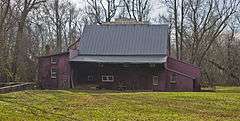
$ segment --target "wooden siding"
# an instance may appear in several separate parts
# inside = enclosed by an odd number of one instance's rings
[[[194,91],[193,84],[193,79],[187,77],[179,74],[173,73],[175,72],[167,71],[167,76],[168,74],[167,78],[166,89],[165,91],[182,91],[189,92]],[[171,79],[174,74],[176,75],[176,84],[172,84],[170,83]]]
[[[39,74],[38,78],[41,83],[41,86],[44,88],[52,89],[65,88],[69,88],[70,86],[70,67],[68,62],[69,60],[69,54],[67,53],[63,54],[55,55],[50,56],[42,57],[39,58]],[[55,79],[51,78],[51,68],[56,68],[57,70],[57,78]],[[56,64],[52,64],[51,62],[51,58],[56,56],[57,62]]]
[[[125,83],[127,87],[125,88],[132,90],[154,90],[158,91],[160,90],[164,90],[165,81],[166,75],[164,72],[163,74],[164,70],[163,65],[156,65],[156,67],[152,67],[151,68],[149,64],[144,64],[136,65],[138,64],[131,65],[131,64],[126,67],[125,66],[127,65],[121,64],[107,64],[87,63],[78,63],[74,62],[76,63],[72,63],[72,65],[74,72],[74,81],[75,85],[79,85],[80,86],[83,84],[88,84],[92,83],[93,84],[102,85],[106,84],[109,88],[116,89],[118,88],[121,83]],[[102,78],[100,77],[103,75],[113,75],[114,77],[114,82],[102,82]],[[154,76],[158,76],[159,78],[159,85],[155,86],[154,86],[152,82],[152,77]],[[93,82],[89,82],[88,80],[88,76],[94,76],[95,81]]]

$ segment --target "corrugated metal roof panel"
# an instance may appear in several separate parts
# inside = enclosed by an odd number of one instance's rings
[[[87,25],[84,29],[84,31],[81,39],[80,40],[79,54],[82,55],[154,55],[167,54],[167,48],[168,30],[168,26],[166,25],[146,25],[138,24],[136,25]]]
[[[72,59],[70,59],[70,61],[75,62],[88,62],[105,63],[138,63],[136,64],[141,63],[165,63],[167,58],[167,56],[78,56]]]

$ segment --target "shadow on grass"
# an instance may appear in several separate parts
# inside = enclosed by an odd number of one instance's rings
[[[240,93],[240,87],[234,86],[214,86],[216,87],[211,87],[203,88],[202,87],[201,92],[208,92],[223,93]]]
[[[90,89],[88,90],[74,89],[67,89],[66,91],[74,92],[74,93],[78,92],[85,93],[91,93],[92,94],[93,93],[98,94],[113,93],[132,93],[147,92],[151,92],[153,91],[141,90],[126,90],[122,91],[118,90],[109,90],[105,89],[91,90]]]
[[[54,90],[44,89],[31,90],[31,92],[39,92],[48,94],[50,91],[52,94],[67,93],[74,93],[97,94],[115,93],[136,93],[149,92],[153,92],[155,91],[147,90],[122,90],[124,91],[116,90],[99,89],[80,89],[77,88],[73,89],[58,89]],[[204,92],[221,93],[240,93],[240,87],[230,87],[216,86],[216,88],[202,88],[200,92]],[[158,92],[161,93],[170,93],[172,92]],[[23,92],[29,92],[29,90],[25,90],[27,91],[20,91]],[[172,93],[177,93],[178,92],[174,92]],[[11,92],[14,93],[16,92]],[[158,93],[157,91],[156,93]]]

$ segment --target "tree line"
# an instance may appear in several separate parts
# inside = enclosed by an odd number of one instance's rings
[[[240,13],[239,9],[240,0],[155,0],[85,0],[79,1],[79,7],[70,1],[66,0],[0,0],[0,7],[0,78],[13,81],[32,81],[36,80],[37,60],[38,56],[46,55],[46,49],[51,47],[52,53],[58,53],[67,51],[68,46],[77,41],[81,34],[84,25],[89,24],[100,24],[113,21],[117,18],[127,18],[142,22],[146,21],[159,24],[165,23],[169,24],[169,34],[171,45],[171,56],[184,61],[197,65],[201,67],[203,83],[213,85],[214,83],[234,85],[240,85],[240,35],[239,31],[240,23]],[[158,13],[160,16],[153,17],[150,13]],[[157,6],[164,9],[152,9]]]

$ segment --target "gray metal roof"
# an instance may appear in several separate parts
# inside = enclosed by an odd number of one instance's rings
[[[73,62],[75,61],[82,62],[88,62],[105,63],[133,63],[137,64],[150,63],[157,63],[155,64],[161,63],[165,63],[167,58],[166,56],[112,56],[106,55],[108,56],[78,56],[71,59],[69,60]]]
[[[80,40],[79,55],[166,55],[167,53],[168,26],[169,25],[150,25],[136,24],[134,25],[86,25],[83,32],[82,36]]]

